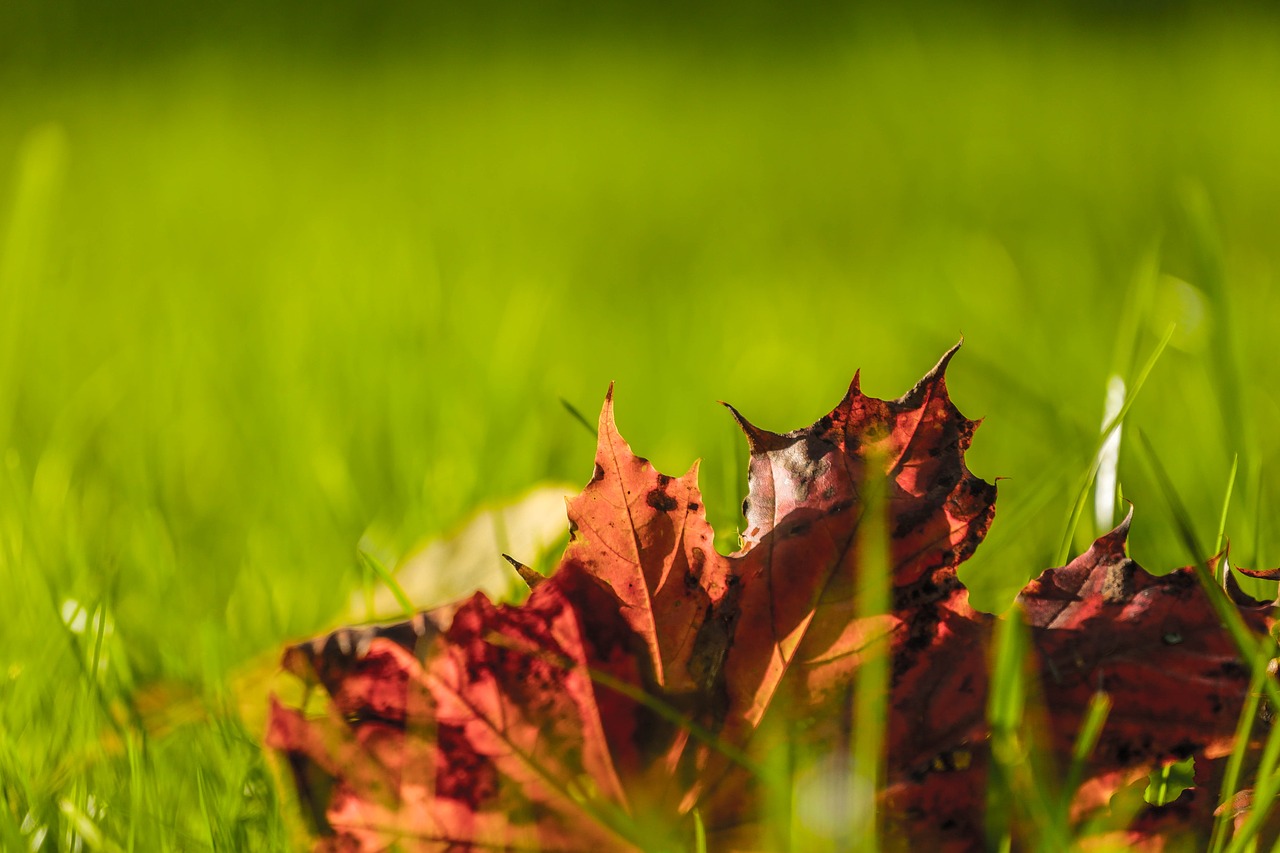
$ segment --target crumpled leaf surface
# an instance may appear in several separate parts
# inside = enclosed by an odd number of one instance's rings
[[[963,460],[977,427],[950,402],[943,373],[954,349],[905,396],[888,402],[861,394],[857,378],[836,409],[806,429],[780,435],[755,427],[734,410],[751,449],[744,547],[728,557],[715,551],[694,468],[678,478],[662,474],[632,452],[615,427],[611,392],[601,413],[596,461],[586,489],[568,503],[571,541],[556,571],[520,605],[493,604],[483,594],[397,625],[344,629],[286,650],[285,668],[328,694],[325,716],[273,704],[267,742],[288,758],[302,803],[317,829],[317,849],[345,851],[479,849],[582,850],[691,849],[698,822],[712,850],[776,848],[768,803],[779,794],[760,767],[783,741],[796,762],[849,750],[854,679],[870,645],[886,638],[892,657],[885,786],[879,796],[889,847],[964,850],[986,847],[988,645],[996,617],[973,610],[955,569],[978,547],[994,517],[995,488],[969,472]],[[1065,767],[1091,695],[1105,689],[1114,704],[1071,810],[1077,824],[1107,811],[1111,796],[1159,765],[1195,754],[1211,768],[1229,751],[1250,673],[1190,568],[1154,578],[1124,554],[1128,520],[1067,566],[1048,570],[1023,590],[1016,611],[1028,624],[1046,722],[1045,751]],[[857,606],[863,490],[873,476],[886,482],[892,592],[892,612],[859,620]],[[1208,832],[1217,793],[1197,786],[1176,803],[1139,814],[1126,841],[1154,848],[1172,833]],[[1269,607],[1237,594],[1235,603],[1253,632],[1269,629]]]

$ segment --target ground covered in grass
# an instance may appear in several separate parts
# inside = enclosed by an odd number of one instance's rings
[[[1143,365],[1177,323],[1126,419],[1117,467],[1121,494],[1135,504],[1133,555],[1156,571],[1192,561],[1138,448],[1141,430],[1170,476],[1206,549],[1212,549],[1234,458],[1239,471],[1224,528],[1241,565],[1280,563],[1280,536],[1271,520],[1280,499],[1280,362],[1273,356],[1280,305],[1280,22],[1247,12],[1208,17],[1190,13],[1158,23],[879,16],[801,39],[623,29],[450,40],[348,56],[225,37],[128,61],[98,61],[36,72],[16,62],[0,71],[0,678],[0,845],[8,849],[266,849],[287,846],[291,819],[261,750],[260,719],[245,711],[245,663],[333,623],[362,579],[361,548],[391,566],[419,540],[453,530],[479,506],[511,499],[541,482],[589,478],[594,440],[561,406],[564,399],[591,418],[614,380],[618,419],[635,448],[663,470],[682,471],[698,456],[711,520],[732,550],[747,457],[721,398],[764,427],[790,430],[830,410],[858,367],[868,394],[899,395],[963,334],[967,343],[950,371],[951,394],[966,415],[985,418],[968,463],[984,479],[1004,478],[993,532],[963,575],[980,605],[996,608],[1063,551],[1064,529],[1096,452],[1110,377],[1134,389]],[[1068,550],[1074,555],[1105,525],[1090,495]]]

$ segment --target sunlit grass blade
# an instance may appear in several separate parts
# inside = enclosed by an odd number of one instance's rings
[[[1175,327],[1171,324],[1137,375],[1118,412],[1103,428],[1093,453],[1093,461],[1082,479],[1066,523],[1054,561],[1054,565],[1065,565],[1070,555],[1072,543],[1078,526],[1088,501],[1088,497],[1102,461],[1101,451],[1113,433],[1119,429],[1150,374],[1172,338]]]
[[[1138,366],[1138,346],[1145,318],[1149,315],[1160,270],[1160,250],[1158,242],[1143,256],[1126,291],[1115,338],[1115,348],[1112,363],[1112,371],[1107,383],[1102,430],[1117,416],[1125,401],[1127,381]],[[1119,502],[1118,464],[1120,455],[1123,426],[1119,424],[1104,440],[1097,453],[1098,469],[1095,490],[1095,536],[1109,530],[1116,524],[1116,509]]]
[[[853,741],[850,815],[860,826],[855,827],[853,837],[859,849],[875,853],[881,845],[876,797],[884,782],[890,654],[889,634],[867,645],[855,679],[854,712],[855,727]],[[872,475],[864,483],[862,520],[859,525],[857,551],[859,555],[857,615],[862,622],[878,619],[890,612],[891,564],[887,508],[887,479]],[[885,468],[881,460],[872,460],[867,470],[879,472]]]
[[[1109,693],[1099,690],[1091,697],[1073,747],[1071,764],[1054,810],[1053,821],[1054,829],[1050,837],[1061,839],[1070,837],[1071,806],[1083,778],[1085,768],[1092,755],[1105,724],[1112,705]]]
[[[1242,853],[1255,847],[1255,837],[1270,814],[1280,793],[1280,774],[1276,774],[1280,761],[1280,726],[1273,726],[1269,732],[1257,770],[1250,809],[1243,823],[1233,835],[1226,853]],[[1264,677],[1263,684],[1274,684],[1274,679]],[[1280,848],[1280,838],[1275,845]]]
[[[1072,761],[1067,778],[1064,801],[1068,803],[1081,781],[1085,767],[1092,754],[1103,729],[1112,706],[1110,695],[1104,691],[1098,690],[1091,698],[1080,729],[1077,733],[1072,755]]]
[[[357,549],[358,560],[367,572],[385,584],[390,590],[403,611],[403,616],[408,616],[414,613],[416,609],[402,587],[397,581],[393,575],[379,559],[370,553],[362,549]]]
[[[70,825],[73,830],[75,837],[91,850],[100,851],[107,853],[120,853],[120,848],[110,839],[105,837],[94,820],[79,807],[66,798],[59,802],[59,808],[64,818]]]
[[[1030,653],[1030,639],[1020,613],[1016,610],[997,621],[993,640],[991,680],[987,711],[990,730],[991,772],[988,783],[987,822],[988,847],[996,849],[1014,849],[1014,831],[1021,829],[1033,833],[1033,837],[1018,839],[1018,846],[1044,850],[1063,849],[1067,839],[1061,834],[1055,814],[1060,793],[1051,778],[1038,772],[1035,715],[1029,701],[1033,693],[1027,666]]]
[[[1227,763],[1219,798],[1220,803],[1228,803],[1238,790],[1243,762],[1249,746],[1249,735],[1254,725],[1259,707],[1263,680],[1268,677],[1267,669],[1275,650],[1275,642],[1269,635],[1261,639],[1254,657],[1249,687],[1236,729],[1234,746]],[[1228,809],[1223,809],[1216,817],[1209,847],[1212,853],[1220,853],[1224,849],[1230,834],[1231,816]]]
[[[1215,540],[1214,553],[1220,553],[1224,547],[1226,526],[1232,496],[1237,474],[1239,457],[1238,453],[1233,455],[1232,463],[1225,492]],[[1218,564],[1217,577],[1218,582],[1225,586],[1227,573],[1231,570],[1225,554]]]
[[[1123,430],[1123,424],[1117,424],[1099,447],[1095,460],[1096,472],[1094,494],[1095,518],[1095,535],[1114,527],[1119,486],[1118,471]],[[1126,390],[1124,379],[1120,374],[1112,374],[1107,381],[1102,429],[1115,418],[1123,404]]]
[[[1225,541],[1225,535],[1227,519],[1238,470],[1239,454],[1233,454],[1232,464],[1229,474],[1218,525],[1215,548],[1215,553],[1223,548]]]

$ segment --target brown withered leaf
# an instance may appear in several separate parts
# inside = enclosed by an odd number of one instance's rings
[[[1036,669],[1036,700],[1046,725],[1042,747],[1059,768],[1067,768],[1092,695],[1103,690],[1112,706],[1072,803],[1071,816],[1078,825],[1107,811],[1114,794],[1160,767],[1190,757],[1196,758],[1197,784],[1168,806],[1142,808],[1133,823],[1111,833],[1126,845],[1146,849],[1202,849],[1212,827],[1225,756],[1230,753],[1250,679],[1250,669],[1217,616],[1192,566],[1155,577],[1127,556],[1125,545],[1132,515],[1065,567],[1046,570],[1019,594],[1016,608],[1029,628]],[[931,768],[891,785],[887,795],[894,811],[906,810],[902,831],[914,844],[928,847],[972,843],[983,834],[983,809],[989,763],[981,752],[959,774],[946,767]],[[1272,606],[1236,593],[1236,604],[1247,626],[1260,636],[1267,631]],[[1249,745],[1254,752],[1267,724],[1258,720]]]
[[[890,402],[863,395],[856,379],[836,409],[806,429],[780,435],[755,427],[734,410],[751,449],[744,546],[732,556],[716,552],[693,468],[680,478],[662,474],[633,452],[616,429],[611,390],[601,414],[595,464],[588,486],[568,504],[572,540],[558,568],[520,605],[495,605],[482,595],[394,626],[348,628],[286,650],[285,668],[328,693],[327,716],[274,705],[267,742],[286,756],[322,849],[361,851],[501,849],[590,850],[691,848],[700,830],[713,850],[777,848],[769,803],[779,795],[759,768],[782,743],[800,761],[849,752],[854,678],[873,644],[892,655],[882,816],[889,848],[981,850],[986,839],[988,646],[995,617],[973,610],[955,571],[983,539],[994,515],[995,488],[969,472],[963,459],[978,424],[963,417],[948,397],[944,372],[955,348],[906,395]],[[1153,578],[1124,555],[1128,521],[1066,567],[1048,570],[1021,593],[1018,609],[1029,625],[1047,733],[1044,749],[1065,767],[1090,696],[1103,688],[1115,703],[1070,816],[1079,823],[1106,809],[1110,795],[1141,773],[1188,754],[1212,760],[1228,751],[1250,674],[1189,569]],[[890,613],[860,619],[857,598],[863,489],[874,479],[884,480],[892,568]],[[1266,631],[1268,607],[1236,598],[1251,630]],[[1142,818],[1151,826],[1203,824],[1202,808],[1185,820]]]

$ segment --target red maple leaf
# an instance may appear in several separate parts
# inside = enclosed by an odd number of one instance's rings
[[[962,417],[948,397],[943,373],[954,349],[906,395],[890,402],[862,395],[856,379],[838,407],[809,428],[779,435],[754,427],[735,411],[752,451],[742,550],[727,557],[716,552],[693,468],[681,477],[664,476],[630,450],[615,428],[611,393],[602,410],[594,472],[584,491],[570,502],[571,542],[559,566],[521,605],[494,605],[483,595],[398,625],[346,629],[288,649],[284,666],[329,694],[329,714],[318,719],[274,703],[267,742],[286,755],[319,834],[318,849],[680,849],[704,831],[712,850],[773,847],[767,807],[772,783],[760,767],[779,741],[760,732],[781,730],[792,756],[845,755],[858,722],[851,711],[855,678],[876,640],[887,640],[891,662],[882,814],[892,845],[978,850],[986,839],[988,651],[995,617],[973,610],[955,571],[982,540],[994,516],[995,488],[969,472],[963,460],[977,424]],[[1077,823],[1106,810],[1111,795],[1153,767],[1195,754],[1209,768],[1229,751],[1251,673],[1190,568],[1153,578],[1124,555],[1128,521],[1066,567],[1048,570],[1019,595],[1044,705],[1044,751],[1065,767],[1092,695],[1104,690],[1113,705],[1069,816]],[[859,619],[858,595],[864,487],[875,478],[885,481],[892,605],[888,613]],[[1148,809],[1130,829],[1135,844],[1210,824],[1203,787],[1159,813]],[[1266,632],[1267,608],[1238,596],[1237,607],[1249,630]]]

